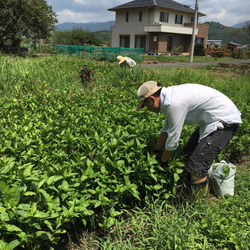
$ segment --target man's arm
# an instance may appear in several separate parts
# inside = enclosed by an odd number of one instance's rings
[[[163,132],[162,131],[159,137],[155,146],[154,152],[155,151],[160,151],[165,145],[168,135],[167,133]],[[172,151],[164,150],[164,151],[161,158],[161,162],[167,162],[171,156],[174,151]]]
[[[168,135],[167,133],[163,132],[162,131],[159,137],[155,146],[154,151],[160,151],[165,145]]]
[[[164,150],[164,151],[161,158],[161,162],[167,162],[170,158],[174,151],[172,151]]]

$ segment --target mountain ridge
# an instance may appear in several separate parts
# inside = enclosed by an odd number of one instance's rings
[[[235,42],[243,45],[247,42],[237,37],[231,37],[232,32],[237,28],[239,28],[243,27],[246,23],[247,22],[243,22],[233,25],[235,26],[230,27],[223,25],[218,22],[214,22],[213,21],[209,22],[204,22],[209,25],[208,41],[209,40],[222,40],[222,44],[226,44],[228,42]],[[70,30],[74,28],[81,28],[85,30],[87,29],[90,32],[99,32],[104,31],[107,33],[106,36],[109,37],[108,32],[111,32],[111,26],[115,26],[115,21],[113,20],[114,21],[102,22],[98,22],[80,23],[68,22],[56,25],[57,29],[57,30],[62,31]]]
[[[56,26],[58,30],[62,31],[65,30],[69,30],[75,28],[80,28],[87,29],[91,32],[106,30],[110,30],[111,26],[114,26],[115,24],[115,20],[110,20],[112,21],[104,22],[98,22],[100,21],[84,23],[66,22],[61,24],[57,24]],[[241,28],[246,24],[246,20],[245,22],[238,23],[232,26],[227,26],[223,25],[224,27],[235,28]],[[212,21],[210,22],[205,22],[208,23],[213,23]]]
[[[113,20],[114,21],[102,22],[93,22],[83,23],[67,22],[60,24],[56,25],[57,30],[61,31],[70,30],[74,28],[80,28],[87,29],[91,32],[101,31],[105,30],[109,30],[112,28],[110,27],[115,25],[115,21]]]

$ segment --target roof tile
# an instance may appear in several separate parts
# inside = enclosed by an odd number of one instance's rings
[[[172,0],[135,0],[109,9],[107,10],[111,11],[115,11],[121,9],[125,9],[143,7],[157,7],[155,6],[162,7],[183,11],[193,13],[195,12],[195,10],[190,8],[189,6],[181,4]],[[203,13],[198,13],[201,14]]]

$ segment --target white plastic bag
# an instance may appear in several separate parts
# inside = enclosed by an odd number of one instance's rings
[[[223,196],[227,194],[234,196],[234,182],[236,171],[236,167],[233,163],[228,163],[224,160],[219,163],[217,163],[213,164],[208,172],[209,180],[213,193],[218,196]]]

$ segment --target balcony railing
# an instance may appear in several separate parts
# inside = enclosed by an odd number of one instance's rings
[[[159,22],[154,24],[149,25],[145,25],[144,28],[144,32],[159,32],[170,33],[179,34],[192,35],[193,28],[191,23],[189,23],[189,25],[184,24],[184,26],[176,25],[171,25]],[[198,29],[197,28],[196,31],[196,35],[198,31]]]

